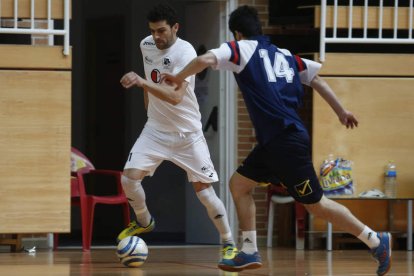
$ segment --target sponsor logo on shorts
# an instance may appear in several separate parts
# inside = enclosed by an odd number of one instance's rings
[[[312,193],[312,189],[310,185],[310,180],[308,179],[299,184],[295,185],[295,189],[298,195],[301,197],[308,195]]]
[[[206,175],[210,178],[213,178],[214,176],[214,172],[213,172],[211,167],[209,166],[203,166],[201,169],[202,173]]]

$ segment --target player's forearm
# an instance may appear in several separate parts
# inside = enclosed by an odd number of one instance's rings
[[[207,52],[207,53],[198,57],[194,59],[180,72],[176,75],[177,78],[182,81],[186,79],[187,77],[198,73],[202,71],[208,67],[211,66],[215,65],[217,62],[216,57],[211,52]]]
[[[198,73],[205,69],[207,66],[208,68],[208,64],[206,64],[200,59],[199,58],[201,57],[196,57],[198,58],[193,59],[183,70],[178,73],[176,77],[180,80],[182,81],[186,79],[186,78],[190,76]]]
[[[162,85],[153,83],[146,80],[145,79],[142,86],[144,90],[158,98],[169,103],[173,105],[180,103],[183,97],[183,95],[180,90],[176,90],[171,86]]]
[[[310,85],[314,89],[318,92],[321,96],[331,107],[337,115],[339,118],[345,111],[345,110],[337,97],[332,89],[328,84],[328,83],[318,76],[316,76],[312,81]]]

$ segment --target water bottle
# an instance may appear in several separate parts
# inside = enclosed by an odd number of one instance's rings
[[[389,161],[386,167],[385,173],[384,186],[385,193],[386,197],[393,198],[397,197],[396,196],[396,189],[397,184],[396,179],[397,175],[396,166],[394,162],[395,161]]]

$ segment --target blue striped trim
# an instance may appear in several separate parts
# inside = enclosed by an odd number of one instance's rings
[[[132,250],[130,251],[133,252],[137,245],[139,241],[139,238],[137,237],[132,236],[129,241],[127,245],[123,248],[122,249],[117,251],[118,254],[121,255],[122,255],[129,251],[131,247],[133,242],[134,242],[135,238],[137,238],[137,240],[134,245]]]
[[[133,254],[128,255],[131,256],[139,256],[146,257],[149,255],[145,253],[135,253]]]

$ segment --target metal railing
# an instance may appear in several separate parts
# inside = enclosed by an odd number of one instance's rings
[[[408,11],[408,21],[407,26],[401,27],[399,23],[399,9],[403,8],[399,5],[398,0],[394,0],[394,4],[393,7],[386,7],[393,9],[392,18],[392,37],[383,37],[384,23],[384,11],[385,9],[383,0],[379,0],[379,5],[373,6],[368,4],[368,0],[364,0],[364,4],[362,8],[362,27],[357,28],[353,26],[353,22],[354,18],[360,16],[360,13],[356,14],[353,0],[349,0],[347,15],[348,26],[346,27],[347,31],[347,36],[341,37],[338,36],[338,8],[338,0],[334,0],[332,16],[333,21],[332,24],[332,36],[328,37],[326,33],[327,27],[327,0],[321,0],[321,11],[320,34],[320,61],[325,61],[326,44],[331,43],[350,43],[373,44],[414,44],[414,40],[412,36],[413,26],[413,0],[409,0],[409,6],[404,8]],[[369,7],[375,7],[378,19],[376,30],[376,35],[368,37],[369,23]],[[354,29],[362,29],[362,36],[354,36]],[[404,37],[397,34],[402,31],[408,31],[408,35]]]
[[[0,27],[0,34],[19,34],[42,35],[60,35],[64,37],[63,54],[68,56],[70,52],[69,37],[70,4],[69,0],[58,0],[63,1],[64,5],[63,20],[64,24],[63,29],[54,29],[52,17],[51,13],[52,9],[52,0],[47,0],[47,28],[35,28],[35,0],[31,0],[30,5],[30,28],[24,28],[18,26],[19,16],[18,12],[19,10],[19,0],[14,0],[14,4],[13,9],[14,12],[13,17],[13,27],[2,27],[0,23]],[[0,21],[1,23],[2,18],[1,17],[2,11],[1,7],[2,1],[0,0]]]

